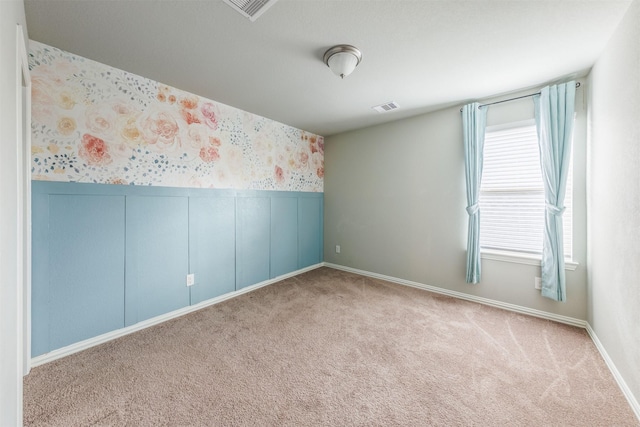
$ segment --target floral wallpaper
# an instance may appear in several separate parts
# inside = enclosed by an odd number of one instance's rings
[[[210,100],[60,50],[31,40],[29,58],[32,83],[32,178],[36,180],[183,187],[323,192],[324,142],[322,137]]]

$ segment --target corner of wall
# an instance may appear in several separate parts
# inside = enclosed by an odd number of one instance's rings
[[[640,127],[637,122],[640,115],[640,80],[637,75],[640,61],[640,0],[634,0],[592,69],[590,77],[589,128],[589,144],[588,165],[589,169],[588,206],[589,265],[588,280],[590,293],[589,322],[615,368],[637,402],[640,396],[640,337],[637,330],[638,316],[640,309],[640,289],[636,284],[640,275],[640,216],[640,170],[637,165],[640,160]]]

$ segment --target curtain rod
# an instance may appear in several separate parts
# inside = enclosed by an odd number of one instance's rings
[[[520,99],[534,96],[539,95],[542,93],[540,92],[530,94],[521,96],[503,100],[490,103],[484,104],[479,105],[478,108],[480,108],[492,105],[508,102]],[[578,88],[582,85],[578,81],[575,85],[576,88]],[[462,112],[464,108],[460,107],[460,112]]]

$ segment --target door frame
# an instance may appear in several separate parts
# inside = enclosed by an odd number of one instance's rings
[[[16,95],[17,131],[16,146],[17,160],[17,198],[16,202],[17,210],[17,267],[18,347],[18,360],[22,360],[20,377],[29,374],[31,366],[31,80],[23,28],[19,23],[16,29]]]

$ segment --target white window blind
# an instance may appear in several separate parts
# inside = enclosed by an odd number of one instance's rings
[[[542,254],[545,213],[544,190],[541,171],[536,127],[534,119],[507,125],[487,127],[485,137],[483,172],[479,200],[481,216],[480,227],[480,248],[528,254]],[[563,215],[564,253],[566,259],[572,259],[572,160],[568,177],[565,203],[566,209]]]

